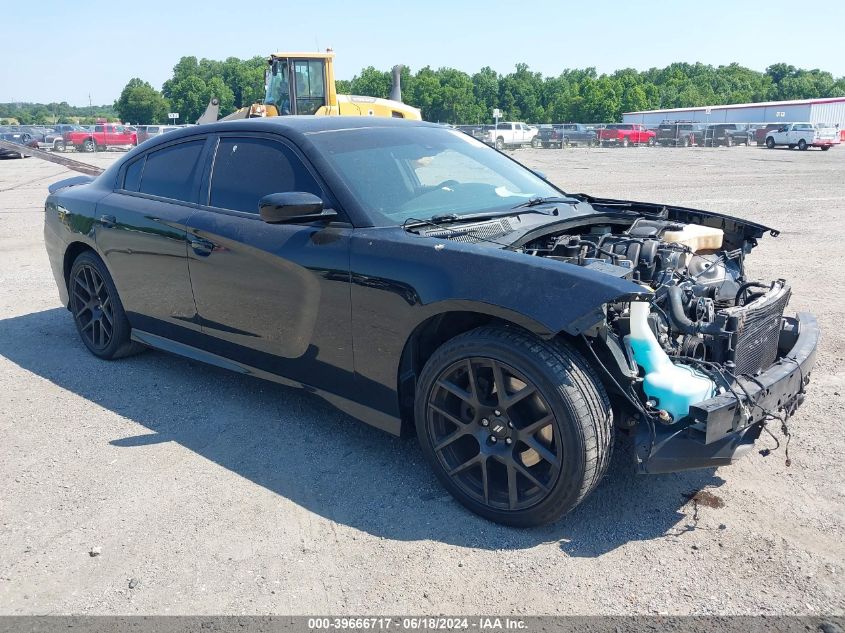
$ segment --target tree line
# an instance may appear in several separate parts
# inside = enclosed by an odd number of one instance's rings
[[[403,101],[421,109],[424,120],[448,123],[491,122],[493,108],[500,108],[505,119],[542,123],[570,121],[589,123],[621,121],[621,113],[646,109],[688,107],[762,101],[845,96],[845,77],[836,78],[829,72],[816,69],[806,70],[784,63],[771,64],[763,73],[735,63],[716,67],[705,64],[674,63],[662,68],[653,68],[643,71],[628,68],[601,75],[594,68],[566,69],[556,76],[544,76],[519,63],[511,73],[501,74],[487,66],[472,74],[457,69],[424,67],[416,71],[402,70]],[[97,115],[134,123],[166,123],[168,112],[179,112],[181,122],[196,122],[213,96],[219,99],[221,116],[262,99],[266,59],[258,56],[249,59],[229,58],[223,61],[182,57],[160,91],[139,77],[130,79],[113,107],[73,108],[65,104],[18,104],[14,110],[0,103],[0,117],[15,117],[23,123],[41,123],[71,116],[78,111],[90,120]],[[337,92],[388,98],[391,81],[390,71],[369,66],[349,80],[337,80]]]
[[[9,124],[16,122],[22,125],[44,125],[58,123],[70,123],[93,124],[98,119],[104,118],[111,122],[120,120],[118,114],[113,105],[77,106],[70,106],[67,102],[55,103],[48,104],[28,103],[0,103],[0,124]]]

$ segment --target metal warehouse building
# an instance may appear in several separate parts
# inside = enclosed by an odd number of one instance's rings
[[[708,123],[769,123],[805,121],[815,123],[822,123],[845,130],[845,97],[721,105],[687,108],[665,109],[623,113],[623,123],[642,123],[648,125],[654,125],[666,120],[674,121],[681,120]]]

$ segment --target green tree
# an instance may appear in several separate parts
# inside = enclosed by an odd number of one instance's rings
[[[160,123],[166,121],[169,105],[165,98],[147,82],[137,78],[133,78],[128,82],[114,106],[122,121],[140,124]]]

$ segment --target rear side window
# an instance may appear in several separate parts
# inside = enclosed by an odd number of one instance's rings
[[[213,207],[257,214],[259,200],[267,194],[294,191],[309,192],[322,197],[322,190],[295,153],[282,143],[268,139],[250,138],[225,138],[220,140],[216,155],[209,194],[209,205]]]
[[[133,191],[138,192],[144,165],[145,157],[143,156],[131,163],[125,170],[124,180],[122,189],[129,191]]]
[[[200,139],[171,146],[148,154],[141,178],[140,192],[185,202],[194,202],[193,194],[195,178],[198,168],[199,158],[206,140]]]

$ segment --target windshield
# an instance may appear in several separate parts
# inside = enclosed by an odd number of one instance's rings
[[[266,72],[265,83],[266,91],[264,104],[276,106],[280,114],[285,115],[291,114],[290,104],[289,73],[288,62],[285,60],[274,60],[270,67]]]
[[[533,198],[561,196],[560,192],[530,171],[468,135],[451,128],[415,127],[358,128],[310,134],[313,142],[341,176],[361,206],[391,224],[400,224],[412,218],[425,220],[436,215],[450,214],[465,215],[512,208]]]

